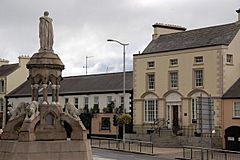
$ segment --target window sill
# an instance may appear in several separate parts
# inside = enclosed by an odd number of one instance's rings
[[[240,119],[240,117],[232,117],[232,119]]]
[[[226,65],[230,66],[234,66],[234,64],[232,63],[227,62]]]
[[[178,65],[170,65],[169,68],[174,68],[178,67]]]
[[[156,68],[154,67],[148,67],[147,70],[154,70]]]
[[[193,89],[204,89],[204,86],[194,86]]]
[[[204,63],[195,63],[192,65],[197,66],[204,65]]]
[[[169,90],[174,91],[178,90],[178,87],[173,87],[175,88],[169,88]]]

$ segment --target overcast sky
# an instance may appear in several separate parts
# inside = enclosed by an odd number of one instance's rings
[[[58,54],[65,65],[65,69],[62,76],[81,75],[85,74],[85,56],[92,56],[88,60],[88,74],[107,73],[122,71],[122,48],[119,44],[107,42],[109,38],[118,40],[124,43],[129,43],[126,49],[126,70],[132,70],[132,55],[143,51],[151,40],[151,35],[153,31],[152,25],[157,22],[180,25],[186,27],[188,30],[208,26],[233,22],[237,20],[237,13],[234,11],[240,7],[240,0],[84,0],[0,0],[0,58],[8,59],[11,63],[18,62],[17,56],[26,55],[32,56],[39,48],[38,28],[39,22],[39,18],[45,10],[49,11],[51,19],[53,17],[54,37],[54,52]]]

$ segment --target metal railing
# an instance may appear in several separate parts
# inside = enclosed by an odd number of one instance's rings
[[[153,153],[153,143],[151,142],[142,141],[132,140],[125,140],[125,142],[121,139],[108,138],[91,136],[90,143],[91,141],[91,146],[94,147],[106,149],[117,150],[130,152],[137,153],[143,153],[152,155]]]
[[[154,123],[150,125],[152,126],[150,130],[151,131],[153,132],[151,133],[150,134],[150,140],[152,143],[152,136],[157,133],[158,133],[158,134],[160,138],[160,132],[161,128],[167,125],[168,121],[169,120],[162,120],[156,119],[158,120],[154,120]]]
[[[225,150],[219,149],[205,148],[201,147],[185,146],[183,148],[183,159],[198,160],[239,160],[240,158],[240,152],[234,151]]]

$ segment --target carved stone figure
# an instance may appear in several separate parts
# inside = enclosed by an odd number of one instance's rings
[[[10,113],[11,116],[9,120],[12,120],[24,114],[25,114],[26,108],[28,105],[29,107],[29,103],[22,102],[18,104],[16,108],[10,107],[8,107],[8,109]]]
[[[26,108],[26,118],[24,119],[31,120],[38,115],[39,111],[38,113],[38,102],[34,101],[32,101],[31,104],[29,104]]]
[[[65,104],[65,112],[69,114],[74,118],[78,120],[80,120],[80,118],[79,117],[82,112],[82,110],[78,109],[73,105],[68,102],[68,103]]]
[[[49,16],[48,18],[49,12],[45,11],[43,17],[40,17],[39,30],[40,46],[39,52],[40,51],[52,51],[53,49],[52,50],[53,42],[53,31],[52,20]]]

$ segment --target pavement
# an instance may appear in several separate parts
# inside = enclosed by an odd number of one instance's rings
[[[154,155],[158,157],[164,158],[175,159],[177,157],[183,157],[183,149],[181,148],[162,148],[154,147]]]

